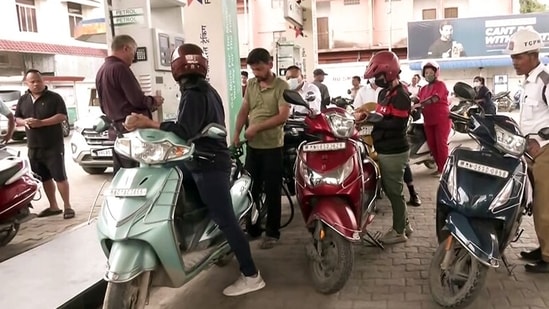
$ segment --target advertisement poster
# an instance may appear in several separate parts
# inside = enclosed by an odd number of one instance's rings
[[[451,58],[497,56],[503,55],[510,36],[521,28],[532,28],[540,33],[545,45],[541,52],[549,52],[549,12],[527,14],[454,19],[408,22],[408,60],[418,60],[430,58],[442,59]]]

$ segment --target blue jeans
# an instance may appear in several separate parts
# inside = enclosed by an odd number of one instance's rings
[[[216,169],[208,169],[190,172],[182,163],[179,167],[183,172],[184,177],[191,177],[195,182],[201,198],[204,203],[208,208],[209,214],[211,218],[219,227],[224,234],[239,263],[241,272],[246,276],[251,276],[257,273],[256,267],[252,258],[249,244],[234,212],[230,192],[230,169],[226,170]]]

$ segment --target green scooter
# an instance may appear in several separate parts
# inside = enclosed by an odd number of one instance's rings
[[[204,137],[218,139],[226,139],[226,128],[217,124],[210,124],[197,136],[186,142],[172,133],[154,129],[142,129],[118,136],[113,150],[122,155],[140,162],[139,168],[121,169],[114,177],[104,196],[104,200],[97,224],[100,244],[108,260],[106,273],[104,278],[108,283],[103,308],[121,309],[126,308],[143,308],[148,302],[150,286],[180,287],[213,264],[223,266],[232,259],[232,252],[221,231],[208,215],[208,210],[201,200],[197,190],[183,181],[183,174],[175,163],[194,158],[212,160],[214,155],[195,151],[193,140]],[[231,175],[231,196],[235,214],[242,222],[251,209],[253,201],[251,194],[252,179],[244,169],[238,155],[233,157],[233,167]],[[113,126],[109,119],[102,116],[94,129],[99,132],[104,131]]]

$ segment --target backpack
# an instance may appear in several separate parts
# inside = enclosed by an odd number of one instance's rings
[[[548,104],[546,94],[547,86],[549,83],[549,73],[545,72],[547,71],[542,71],[538,76],[543,82],[544,83],[544,87],[542,89],[542,98],[546,105]]]

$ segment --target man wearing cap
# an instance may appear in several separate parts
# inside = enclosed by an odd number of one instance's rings
[[[323,84],[324,78],[327,74],[321,69],[316,69],[313,71],[314,79],[313,84],[319,88],[321,95],[321,110],[325,110],[328,104],[329,106],[330,103],[330,97],[329,92],[327,86]]]
[[[514,33],[509,40],[507,51],[511,56],[512,62],[517,75],[526,75],[523,84],[524,91],[521,100],[520,126],[523,134],[536,134],[541,129],[549,126],[549,107],[547,103],[549,96],[549,70],[539,61],[539,53],[543,45],[543,41],[539,33],[532,29],[521,29]],[[520,253],[521,257],[532,262],[525,266],[527,272],[542,273],[549,273],[549,178],[545,175],[549,174],[549,141],[543,140],[539,136],[533,135],[528,140],[528,152],[535,158],[531,168],[533,176],[534,192],[533,215],[535,230],[541,247],[528,252],[524,251]]]

